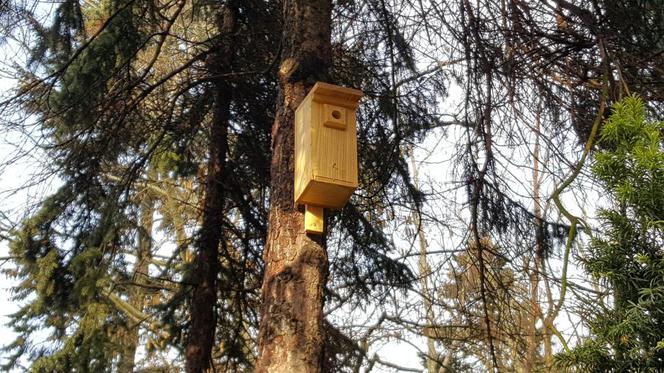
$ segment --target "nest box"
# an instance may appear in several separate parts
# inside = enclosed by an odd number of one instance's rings
[[[294,196],[296,204],[303,204],[307,206],[305,217],[305,226],[315,218],[320,218],[312,229],[306,228],[308,232],[322,232],[322,208],[340,208],[344,206],[358,185],[358,171],[356,129],[356,111],[359,100],[363,95],[361,91],[320,82],[317,82],[297,109],[295,115],[295,185]]]

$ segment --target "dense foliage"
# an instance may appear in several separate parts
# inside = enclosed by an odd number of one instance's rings
[[[664,332],[661,327],[664,320],[664,225],[664,152],[662,138],[664,123],[648,121],[644,105],[639,98],[631,96],[613,105],[611,115],[602,128],[599,144],[603,149],[596,153],[593,173],[611,197],[613,207],[599,212],[602,225],[589,247],[583,263],[589,273],[607,287],[612,297],[606,304],[594,304],[588,310],[591,337],[569,353],[558,356],[562,366],[577,366],[580,371],[641,371],[661,368],[664,364]]]
[[[325,292],[325,371],[368,371],[376,367],[421,372],[421,368],[380,352],[383,345],[394,343],[411,348],[427,372],[476,371],[640,370],[662,368],[663,266],[664,157],[661,142],[664,93],[664,4],[663,0],[435,1],[344,0],[332,2],[330,69],[321,69],[321,60],[305,61],[289,79],[320,80],[361,89],[365,94],[357,114],[360,187],[343,210],[328,213],[325,247],[330,265]],[[40,372],[103,371],[201,371],[208,364],[217,371],[251,371],[256,364],[260,300],[270,209],[275,120],[283,110],[279,63],[292,39],[285,16],[296,2],[247,0],[63,0],[51,8],[32,0],[0,2],[0,41],[8,51],[2,70],[16,83],[0,102],[0,131],[15,148],[0,167],[3,174],[18,160],[38,156],[40,163],[30,184],[58,186],[19,211],[0,211],[0,237],[7,242],[8,257],[0,259],[3,273],[13,281],[11,301],[20,307],[8,320],[17,338],[3,349],[3,368]],[[597,180],[613,206],[599,212],[600,224],[594,224]]]

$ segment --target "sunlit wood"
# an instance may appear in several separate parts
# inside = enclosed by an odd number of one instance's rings
[[[363,95],[361,91],[320,82],[318,82],[310,92],[296,111],[295,163],[295,200],[297,204],[311,205],[326,208],[342,208],[358,185],[356,126],[356,110],[359,100]]]

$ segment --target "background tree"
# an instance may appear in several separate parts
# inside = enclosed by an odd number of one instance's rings
[[[584,267],[610,291],[611,301],[604,307],[599,307],[595,304],[585,306],[591,335],[574,350],[557,356],[559,366],[572,367],[585,371],[616,371],[656,369],[664,366],[664,337],[659,326],[664,318],[662,299],[663,259],[661,227],[663,200],[661,192],[664,179],[664,153],[662,149],[662,122],[648,122],[643,102],[635,96],[630,96],[612,105],[612,113],[602,129],[599,145],[604,149],[595,154],[593,172],[611,197],[614,206],[599,213],[605,227],[591,241]]]
[[[100,278],[134,278],[130,273],[148,268],[146,281],[122,281],[122,293],[99,300],[106,288],[97,280],[88,285],[90,296],[115,313],[118,306],[121,321],[105,326],[119,335],[126,316],[128,333],[149,325],[158,331],[158,346],[182,347],[182,333],[189,333],[188,313],[182,301],[197,283],[190,280],[192,256],[189,242],[202,242],[188,233],[197,225],[197,209],[205,210],[204,198],[187,198],[198,193],[198,174],[207,174],[206,168],[197,166],[208,152],[205,147],[208,125],[214,121],[213,108],[219,106],[209,93],[214,92],[211,76],[220,79],[218,70],[205,70],[205,58],[217,42],[227,45],[227,40],[219,41],[200,6],[184,2],[150,4],[133,2],[105,5],[94,4],[81,8],[78,2],[66,2],[59,7],[53,23],[40,27],[35,18],[28,18],[38,37],[32,70],[20,71],[24,84],[18,88],[13,99],[4,102],[5,109],[27,110],[39,120],[30,137],[41,131],[40,146],[50,149],[48,155],[57,159],[51,168],[66,185],[53,197],[59,204],[45,203],[44,208],[54,208],[39,227],[48,239],[62,244],[51,249],[53,258],[68,258],[56,264],[56,270],[77,284],[92,272]],[[104,212],[114,224],[127,214],[129,220],[141,204],[135,194],[157,201],[156,207],[167,223],[157,229],[178,246],[165,260],[149,260],[149,264],[127,247],[138,233],[141,242],[154,241],[153,231],[139,226],[137,217],[136,228],[99,233],[101,238],[117,240],[113,247],[106,247],[93,263],[79,264],[79,272],[70,272],[70,264],[91,256],[101,243],[72,250],[78,228],[85,234],[99,224],[97,205],[106,203]],[[225,237],[248,253],[238,255],[235,249],[222,252],[227,267],[242,264],[240,271],[247,272],[246,260],[256,260],[255,245],[263,239],[248,227],[263,225],[259,209],[247,224],[237,219],[233,224],[244,227]],[[251,124],[230,130],[230,155],[236,170],[255,159],[244,156],[247,140],[242,140],[242,131],[255,132],[254,118],[264,118],[270,112],[258,111],[247,119],[245,106],[239,105],[237,120]],[[233,341],[218,360],[225,361],[231,356],[251,355],[250,350],[233,348],[243,343],[237,334],[243,332],[252,316],[244,310],[246,303],[236,303],[234,313],[242,312],[231,330],[218,335]],[[127,347],[126,340],[109,336],[110,348],[90,339],[91,348],[105,348],[104,359],[90,359],[86,356],[68,356],[72,363],[84,366],[95,360],[94,370],[112,369],[115,351]],[[240,213],[254,208],[264,193],[244,194],[249,186],[255,186],[257,172],[238,174],[246,184],[227,183],[243,193],[237,204],[230,205]],[[127,306],[125,294],[147,289],[159,289],[148,314]],[[13,347],[18,354],[61,355],[56,344],[43,351],[33,351],[29,336],[38,328],[19,329],[24,333]],[[71,321],[87,311],[70,300],[76,294],[63,290],[56,294],[60,303],[71,304]],[[254,59],[246,67],[258,65],[262,69],[251,72],[251,79],[264,80],[262,71],[270,66],[270,53]],[[25,279],[20,297],[35,293],[30,279],[37,274],[20,269],[15,273]],[[17,324],[41,317],[42,312],[59,313],[56,308],[16,314]],[[74,324],[67,320],[57,336],[66,339]],[[251,138],[252,151],[266,140],[265,136]],[[26,254],[15,239],[15,256],[20,259]],[[80,327],[87,333],[97,332],[97,326],[88,323]],[[59,286],[68,285],[47,276],[43,281]],[[237,294],[238,287],[223,289],[223,295]],[[265,94],[251,96],[256,103],[270,94],[269,88]],[[64,363],[46,369],[71,369]],[[251,292],[243,292],[246,302],[251,303]],[[213,216],[225,216],[223,209],[217,209]],[[205,330],[215,337],[214,328],[206,325]],[[261,32],[254,29],[254,38],[261,40]],[[213,314],[216,301],[206,305]],[[215,229],[232,222],[224,219]],[[156,345],[146,338],[148,349]],[[266,44],[255,43],[253,51]],[[156,199],[144,190],[159,194]],[[212,271],[212,277],[219,277],[219,271]],[[32,229],[27,222],[21,230]],[[30,8],[21,10],[30,17]],[[221,184],[217,174],[213,184]],[[216,254],[218,243],[211,248]],[[196,200],[204,202],[198,208]],[[215,141],[211,146],[223,145]]]

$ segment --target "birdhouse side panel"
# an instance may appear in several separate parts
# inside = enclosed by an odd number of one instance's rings
[[[312,130],[311,117],[311,101],[308,97],[297,109],[295,115],[295,138],[294,151],[295,155],[294,196],[296,203],[301,203],[302,196],[313,177],[312,142],[311,134]]]

